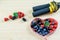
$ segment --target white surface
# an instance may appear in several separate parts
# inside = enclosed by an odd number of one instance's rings
[[[0,40],[39,40],[41,39],[33,35],[30,31],[28,27],[29,27],[30,21],[31,20],[32,20],[33,17],[31,17],[31,12],[29,11],[31,11],[33,6],[44,4],[48,3],[53,0],[0,0],[0,36]],[[48,40],[60,40],[60,35],[59,37],[60,33],[60,11],[59,9],[56,13],[48,15],[49,14],[45,15],[39,17],[43,19],[51,17],[54,18],[59,22],[57,30],[54,32],[55,33],[48,37]],[[13,12],[17,12],[15,11],[21,11],[25,13],[26,14],[27,22],[22,22],[22,20],[20,19],[18,19],[14,21],[11,20],[7,22],[1,22],[2,21],[4,17],[8,17],[11,13],[12,16]],[[60,2],[60,0],[54,0],[59,2]],[[31,19],[29,19],[29,18],[30,18]]]

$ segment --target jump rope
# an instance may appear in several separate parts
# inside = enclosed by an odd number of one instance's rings
[[[36,35],[37,33],[39,37],[40,36],[46,39],[43,40],[47,40],[46,36],[47,38],[49,36],[53,33],[55,33],[53,32],[57,29],[58,23],[55,19],[51,18],[47,18],[43,20],[44,19],[38,18],[36,18],[32,20],[30,24],[30,27],[34,33],[35,31]],[[33,17],[36,17],[41,15],[50,13],[51,15],[54,11],[55,13],[60,7],[60,2],[57,2],[53,1],[47,4],[36,6],[33,7],[33,12],[32,13]],[[8,15],[10,16],[8,18],[4,18],[4,20],[5,22],[9,20],[9,19],[14,20],[18,18],[22,18],[23,21],[27,21],[27,19],[23,17],[26,15],[22,12],[14,12],[12,17],[12,15]]]

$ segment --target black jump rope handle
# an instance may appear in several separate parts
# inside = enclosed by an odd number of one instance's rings
[[[43,4],[45,5],[41,5],[33,7],[33,14],[32,12],[33,17],[35,17],[41,15],[46,14],[50,12],[49,6],[51,5],[49,4]],[[60,7],[59,3],[58,6],[57,4],[58,8]]]

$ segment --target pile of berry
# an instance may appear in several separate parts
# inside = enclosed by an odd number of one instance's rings
[[[56,20],[52,18],[50,18],[43,20],[39,18],[35,18],[31,23],[31,27],[33,30],[35,32],[43,36],[44,36],[50,33],[54,32],[57,27],[58,24]]]
[[[15,19],[24,17],[24,13],[22,12],[14,12],[12,17],[12,15],[9,15],[9,18],[4,18],[4,21],[8,21],[10,19],[15,20]]]

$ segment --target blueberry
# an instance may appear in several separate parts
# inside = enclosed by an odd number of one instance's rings
[[[43,23],[40,22],[37,24],[41,25]]]
[[[39,26],[37,25],[32,28],[38,31],[39,30]]]
[[[41,19],[39,19],[35,22],[37,22],[37,24],[41,22]]]
[[[42,35],[45,36],[46,35],[44,31],[42,31]]]
[[[37,24],[35,27],[34,25],[34,29],[38,29],[38,28]]]
[[[47,27],[43,27],[44,30],[48,28]]]
[[[42,35],[42,33],[40,31],[38,34]]]
[[[42,31],[41,30],[39,25],[35,25],[37,26],[34,26],[34,29],[38,32]]]
[[[22,18],[23,21],[27,21],[26,18]]]
[[[46,27],[45,26],[42,30],[45,32],[48,32],[48,28]]]
[[[16,18],[16,16],[14,16],[13,15],[12,20],[15,20]]]
[[[41,25],[40,28],[41,29],[42,29]]]
[[[40,33],[41,31],[41,29],[38,29],[37,32]]]
[[[31,26],[32,28],[36,25],[38,25],[33,21],[32,20]]]
[[[45,32],[46,36],[49,32]]]
[[[48,30],[44,28],[43,31],[44,31]]]
[[[48,32],[44,32],[42,35],[44,36],[48,34]]]
[[[40,29],[37,31],[40,32]]]
[[[45,21],[49,21],[49,19],[45,19]]]

